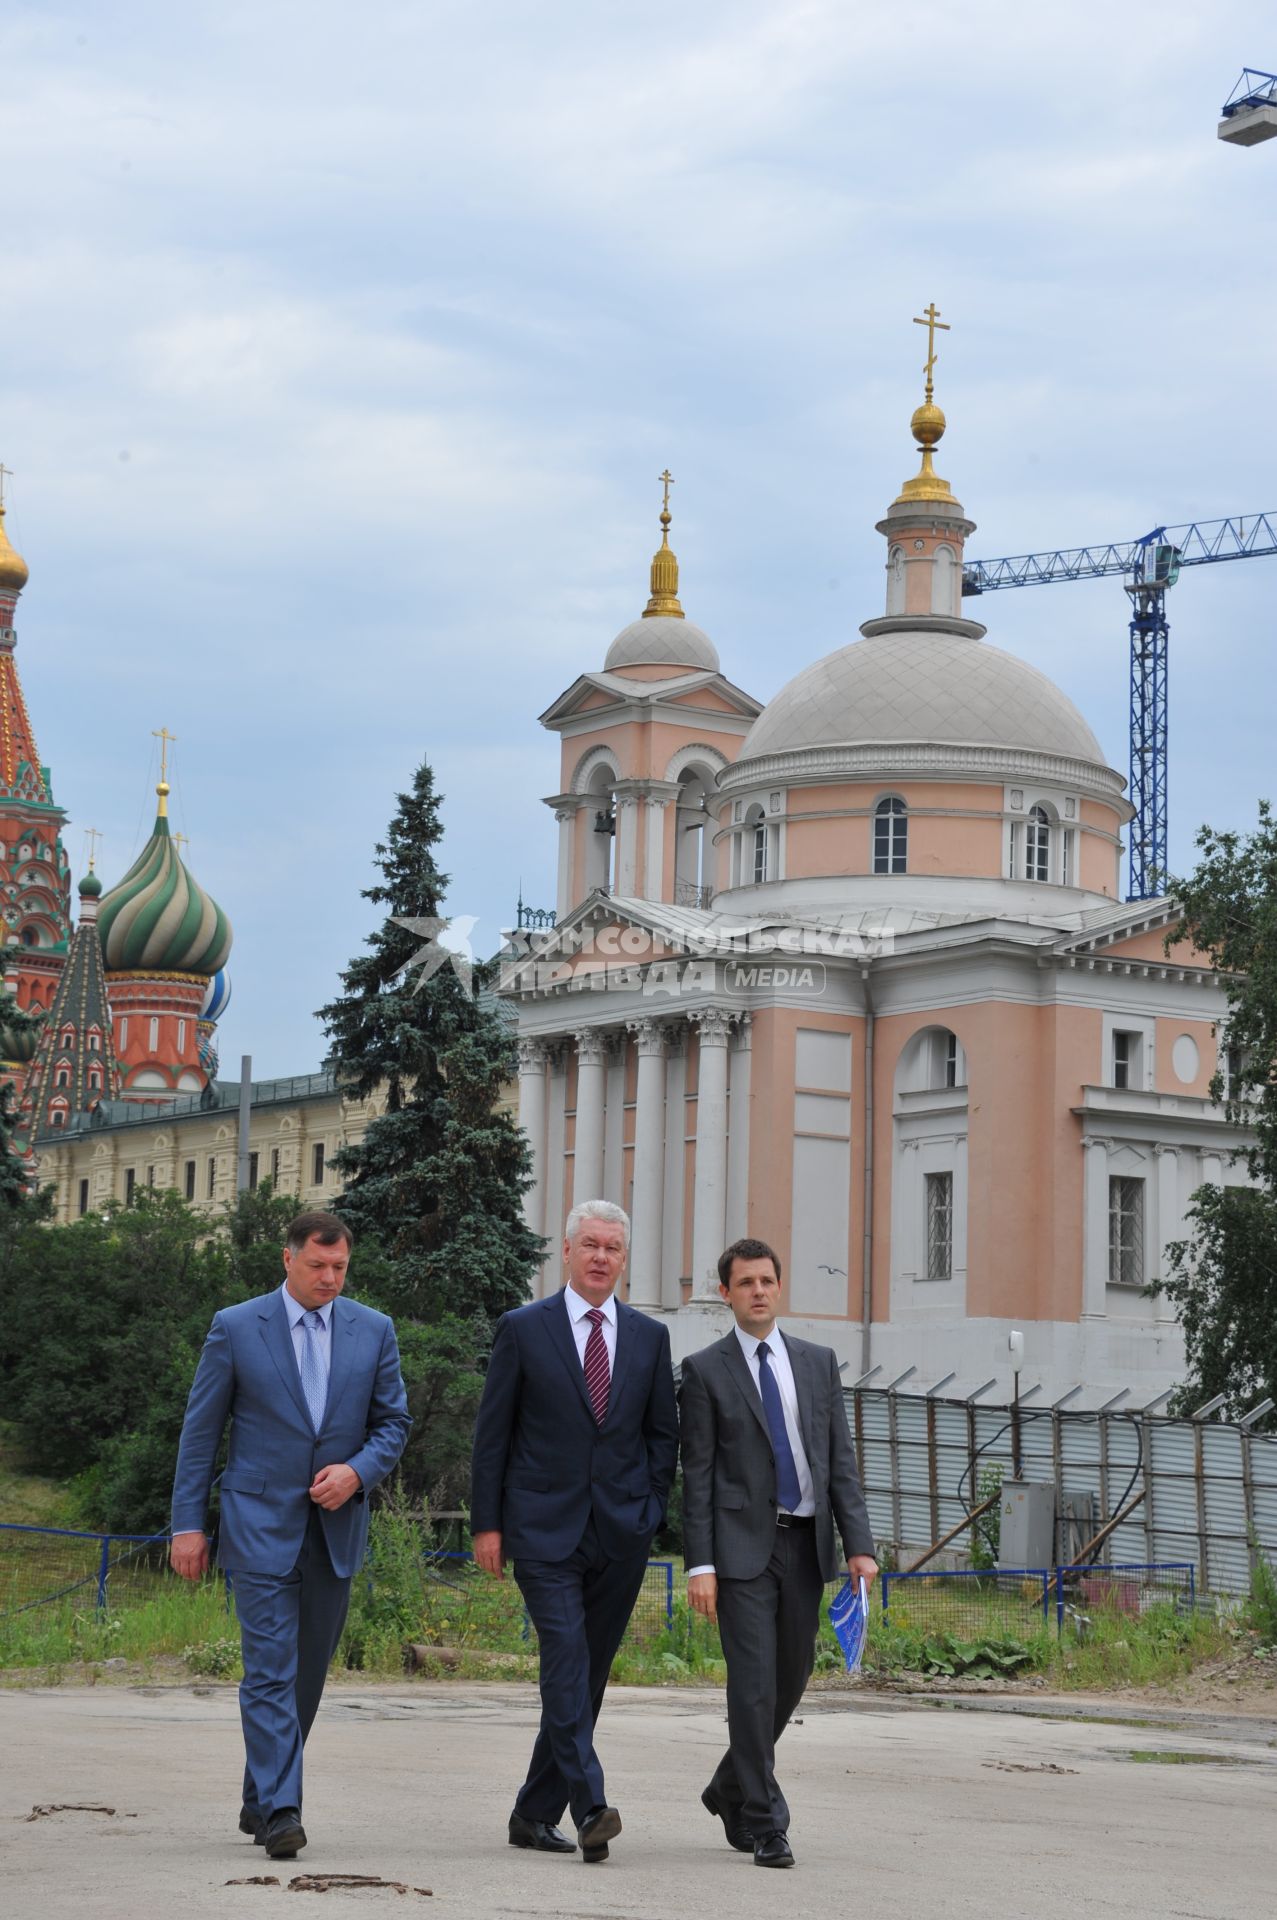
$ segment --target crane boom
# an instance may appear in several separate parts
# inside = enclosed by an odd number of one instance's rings
[[[1138,540],[963,563],[962,591],[964,598],[1002,589],[1121,574],[1130,600],[1130,729],[1129,796],[1134,809],[1129,846],[1129,899],[1152,898],[1165,888],[1168,869],[1168,631],[1164,596],[1182,568],[1277,554],[1277,513],[1261,513],[1155,528]]]
[[[1150,545],[1165,545],[1177,549],[1179,567],[1277,554],[1277,512],[1236,516],[1173,527],[1158,527],[1138,540],[964,563],[962,592],[965,597],[999,589],[1119,574],[1134,579],[1142,575],[1145,556]]]

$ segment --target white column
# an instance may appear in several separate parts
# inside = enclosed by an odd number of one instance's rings
[[[600,1191],[603,1197],[616,1204],[624,1205],[624,1141],[626,1062],[626,1037],[623,1031],[612,1031],[605,1035],[606,1060],[603,1182]]]
[[[1084,1142],[1083,1279],[1082,1313],[1084,1317],[1105,1317],[1109,1259],[1109,1140],[1088,1137]]]
[[[651,901],[663,900],[664,859],[666,828],[666,813],[669,802],[665,797],[648,794],[645,805],[645,864],[642,897]]]
[[[585,1201],[602,1197],[603,1174],[605,1090],[605,1048],[603,1035],[599,1030],[585,1029],[574,1034],[577,1051],[577,1080],[573,1188],[573,1206]]]
[[[561,922],[576,903],[572,898],[573,886],[574,825],[577,815],[576,808],[560,808],[555,810],[555,817],[559,827],[558,862],[556,901],[556,917]]]
[[[662,1277],[662,1304],[668,1309],[677,1309],[682,1303],[681,1281],[684,1276],[685,1177],[686,1163],[686,1028],[681,1023],[668,1027],[665,1069],[665,1151],[663,1183],[661,1255]]]
[[[523,1197],[524,1216],[530,1231],[538,1235],[545,1232],[546,1139],[546,1091],[545,1048],[541,1041],[525,1038],[518,1041],[519,1109],[519,1125],[527,1138],[532,1162],[532,1183]]]
[[[619,792],[615,795],[616,823],[616,864],[614,893],[623,897],[633,897],[637,889],[638,835],[639,806],[637,795]]]
[[[726,1243],[727,1134],[727,1052],[731,1015],[718,1009],[709,1008],[691,1016],[699,1030],[692,1267],[693,1299],[719,1301],[717,1263]]]
[[[749,1107],[752,1057],[751,1050],[751,1014],[745,1013],[739,1020],[735,1044],[730,1051],[730,1079],[729,1102],[726,1238],[728,1243],[746,1235],[748,1228]]]
[[[630,1304],[655,1310],[661,1305],[661,1257],[665,1135],[665,1085],[664,1030],[653,1019],[643,1019],[631,1024],[636,1038],[637,1062],[636,1107],[633,1158],[632,1241],[630,1260]]]
[[[1179,1158],[1177,1148],[1160,1144],[1155,1150],[1157,1173],[1157,1241],[1155,1258],[1151,1264],[1151,1277],[1164,1281],[1168,1271],[1167,1250],[1171,1243],[1183,1237],[1183,1223],[1180,1208]],[[1173,1323],[1179,1317],[1172,1303],[1163,1292],[1158,1295],[1155,1304],[1156,1318]]]
[[[548,1242],[546,1256],[541,1269],[540,1291],[543,1295],[557,1290],[561,1271],[561,1245],[563,1224],[566,1216],[566,1125],[567,1047],[560,1038],[547,1047],[550,1066],[544,1190],[544,1230]]]

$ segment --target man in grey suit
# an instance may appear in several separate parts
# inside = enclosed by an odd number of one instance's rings
[[[230,1421],[229,1457],[221,1478],[220,1564],[232,1578],[242,1646],[241,1714],[247,1760],[239,1825],[273,1858],[293,1857],[307,1842],[301,1819],[303,1746],[315,1717],[328,1667],[344,1625],[352,1577],[363,1562],[368,1530],[367,1495],[397,1464],[411,1427],[393,1325],[383,1313],[341,1297],[352,1246],[350,1229],[334,1215],[310,1210],[292,1221],[283,1255],[285,1279],[279,1290],[220,1311],[213,1319],[192,1386],[180,1441],[172,1505],[171,1561],[176,1573],[193,1580],[206,1573],[211,1559],[204,1526],[218,1448]]]
[[[774,1772],[774,1747],[803,1694],[812,1669],[823,1585],[840,1574],[835,1525],[850,1575],[872,1581],[878,1568],[833,1350],[781,1334],[776,1325],[781,1289],[780,1259],[763,1241],[743,1238],[726,1249],[719,1262],[720,1290],[737,1324],[725,1338],[682,1362],[681,1445],[684,1482],[683,1527],[689,1598],[694,1609],[718,1623],[726,1662],[729,1745],[701,1799],[723,1823],[729,1843],[765,1867],[790,1867],[795,1860],[787,1838],[790,1814]]]

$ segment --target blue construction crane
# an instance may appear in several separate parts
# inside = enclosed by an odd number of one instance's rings
[[[1222,116],[1217,132],[1220,139],[1233,144],[1248,146],[1277,136],[1277,76],[1259,70],[1245,69],[1222,108]]]
[[[1129,900],[1153,898],[1163,890],[1167,873],[1168,710],[1167,698],[1168,632],[1164,598],[1184,567],[1277,554],[1277,514],[1257,514],[1155,529],[1135,541],[964,563],[962,592],[965,597],[1008,588],[1120,574],[1130,599],[1130,799],[1135,811],[1129,840]]]

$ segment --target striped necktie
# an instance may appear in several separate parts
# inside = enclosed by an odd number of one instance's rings
[[[600,1308],[588,1309],[584,1317],[590,1321],[591,1327],[586,1343],[584,1357],[584,1368],[587,1390],[596,1424],[601,1426],[606,1416],[610,1384],[610,1370],[606,1344],[602,1329],[604,1314]]]

